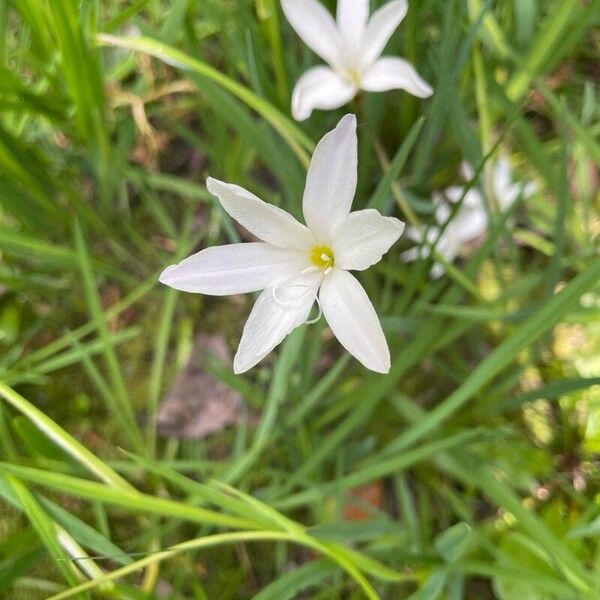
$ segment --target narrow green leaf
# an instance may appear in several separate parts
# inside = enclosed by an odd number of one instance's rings
[[[391,161],[390,165],[367,204],[367,208],[372,208],[380,211],[384,211],[386,206],[386,201],[389,195],[392,185],[398,178],[417,140],[418,136],[425,121],[425,117],[421,117],[415,122]]]
[[[422,419],[399,436],[392,444],[395,452],[408,447],[436,428],[464,405],[487,383],[513,361],[518,354],[554,326],[570,310],[576,306],[579,299],[583,294],[594,287],[600,277],[600,262],[599,260],[565,286],[562,290],[549,300],[513,334],[502,342],[491,354],[486,357],[457,390]]]
[[[132,486],[124,479],[88,450],[53,421],[19,394],[0,381],[0,397],[4,398],[7,402],[24,415],[50,439],[91,473],[103,481],[117,489],[124,490],[133,490]]]
[[[314,145],[298,127],[269,103],[242,85],[200,60],[192,57],[172,47],[155,40],[143,37],[135,38],[124,38],[103,34],[98,34],[97,39],[100,44],[110,45],[129,49],[147,54],[178,68],[189,69],[215,82],[239,98],[266,119],[290,146],[304,165],[308,165],[309,160],[306,150],[311,151]]]
[[[299,597],[303,591],[312,586],[317,585],[325,579],[335,573],[335,567],[325,560],[317,560],[309,563],[282,575],[254,596],[252,600],[291,600]]]
[[[11,485],[19,500],[23,509],[32,525],[40,537],[41,540],[46,547],[56,567],[62,574],[70,586],[76,585],[78,581],[77,571],[68,556],[64,551],[59,543],[58,530],[56,526],[52,520],[48,518],[33,496],[29,491],[24,484],[14,477],[8,475],[7,480]]]
[[[132,489],[117,488],[59,473],[52,473],[29,467],[23,467],[6,463],[0,463],[0,471],[9,475],[13,474],[22,479],[65,493],[93,501],[103,502],[131,510],[145,512],[187,520],[207,525],[253,529],[255,524],[251,521],[187,505],[176,501],[144,494]]]

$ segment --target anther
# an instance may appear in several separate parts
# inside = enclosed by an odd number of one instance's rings
[[[331,258],[328,254],[324,253],[322,253],[320,257],[324,262],[327,262],[331,260]]]
[[[324,271],[324,275],[328,275],[333,269],[331,266],[329,267]]]

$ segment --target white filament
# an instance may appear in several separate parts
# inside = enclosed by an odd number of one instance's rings
[[[271,287],[272,296],[275,303],[284,308],[288,309],[299,303],[312,288],[314,287],[302,284],[284,285],[279,284]],[[304,289],[304,292],[296,298],[289,300],[282,300],[277,295],[277,290],[284,287],[287,288],[299,288]],[[308,325],[318,322],[322,316],[322,309],[320,301],[315,291],[315,297],[314,299],[317,303],[319,311],[317,316],[315,318],[306,320],[304,323]]]
[[[317,296],[316,294],[315,299],[317,303],[319,311],[318,314],[315,318],[308,320],[305,321],[305,324],[308,325],[313,324],[317,322],[321,319],[323,312],[322,314],[322,309],[320,301],[318,295]]]
[[[282,300],[277,297],[277,290],[285,286],[277,285],[271,288],[273,298],[276,303],[280,306],[287,308],[293,306],[303,299],[306,294],[311,290],[311,286],[300,284],[295,284],[293,285],[286,285],[285,288],[303,288],[304,292],[296,298],[288,300]]]
[[[307,266],[302,272],[302,274],[307,274],[312,272],[316,272],[320,270],[319,267],[313,266]]]

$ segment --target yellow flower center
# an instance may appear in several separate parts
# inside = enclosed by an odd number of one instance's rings
[[[334,267],[334,258],[333,251],[327,246],[323,245],[319,245],[313,247],[310,253],[310,259],[311,263],[320,269],[325,270]]]
[[[354,68],[349,68],[346,72],[346,77],[350,83],[358,87],[360,87],[361,80],[362,78],[361,74],[359,70]]]

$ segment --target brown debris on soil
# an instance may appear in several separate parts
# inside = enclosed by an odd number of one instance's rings
[[[176,378],[160,407],[158,413],[158,431],[160,436],[194,439],[202,439],[238,422],[240,418],[241,396],[211,375],[205,369],[206,359],[211,355],[224,362],[230,362],[231,358],[224,337],[220,335],[210,335],[201,333],[196,338],[194,351],[187,365]]]

